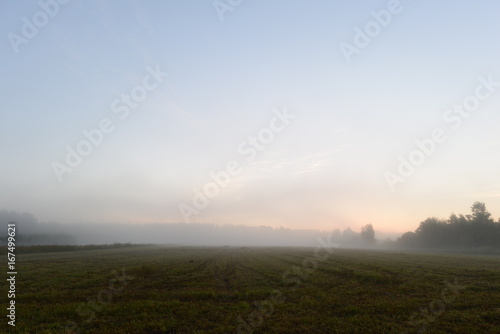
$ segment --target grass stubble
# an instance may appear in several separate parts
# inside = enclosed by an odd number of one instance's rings
[[[312,248],[270,247],[266,248],[228,247],[131,246],[96,249],[67,249],[63,253],[50,248],[48,253],[39,248],[35,253],[20,253],[17,259],[16,327],[8,326],[6,316],[2,325],[7,333],[237,333],[294,333],[496,333],[500,333],[500,260],[499,256],[444,254],[420,254],[392,251],[377,251],[337,249],[309,275],[300,264],[314,252]],[[251,319],[256,313],[260,319]]]

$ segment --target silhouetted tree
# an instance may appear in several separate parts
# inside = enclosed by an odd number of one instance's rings
[[[446,221],[444,221],[434,217],[428,218],[424,221],[420,223],[419,227],[417,228],[415,232],[421,246],[428,247],[437,247],[441,246],[447,242],[446,234],[447,230]]]
[[[418,240],[416,234],[413,232],[406,232],[398,239],[397,243],[404,245],[402,246],[410,247],[414,247],[418,246]]]
[[[369,244],[374,244],[375,242],[375,233],[372,224],[367,224],[361,228],[361,238],[364,243]]]
[[[486,209],[485,203],[479,202],[475,202],[472,206],[471,208],[472,214],[469,216],[472,223],[484,223],[486,224],[495,222],[490,217],[491,215]]]

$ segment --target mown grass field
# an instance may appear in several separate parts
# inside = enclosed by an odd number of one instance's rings
[[[335,249],[332,254],[320,253],[325,259],[314,262],[314,248],[210,248],[149,246],[43,253],[19,254],[17,258],[16,327],[8,326],[6,315],[0,331],[15,333],[237,333],[276,333],[500,333],[500,258],[495,256],[439,255],[360,251]],[[6,301],[2,297],[2,308],[5,313]]]

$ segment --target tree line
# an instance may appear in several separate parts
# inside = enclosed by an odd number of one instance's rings
[[[485,203],[479,202],[475,202],[471,208],[471,214],[465,215],[457,215],[452,213],[448,219],[440,219],[433,217],[425,219],[414,232],[406,232],[394,242],[398,246],[409,248],[431,248],[435,249],[442,248],[500,248],[500,218],[496,223],[487,210]]]

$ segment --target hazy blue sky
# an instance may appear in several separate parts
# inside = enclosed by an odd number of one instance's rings
[[[495,218],[500,218],[500,26],[498,1],[348,1],[255,1],[220,0],[215,8],[213,1],[67,1],[2,1],[0,5],[1,39],[0,88],[2,105],[0,129],[0,208],[31,212],[41,220],[64,222],[181,222],[189,215],[189,221],[329,229],[373,223],[377,230],[401,232],[413,229],[428,216],[447,217],[450,212],[467,213],[473,201],[484,201]],[[210,174],[225,170],[229,162],[234,173],[221,190],[208,187],[215,195],[205,200],[194,197],[194,188],[205,194],[205,184],[212,182]],[[413,154],[417,166],[410,176],[400,164],[400,156],[408,159],[418,147],[415,141],[431,137],[436,130],[438,141],[425,147],[431,155]],[[71,167],[67,162],[68,149],[78,151],[89,153]],[[84,130],[94,133],[94,145],[85,138]],[[454,110],[454,105],[463,105],[472,112]],[[95,130],[100,127],[108,132],[101,137]]]

